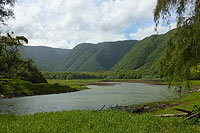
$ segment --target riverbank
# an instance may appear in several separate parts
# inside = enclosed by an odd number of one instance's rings
[[[41,95],[54,94],[72,92],[79,91],[84,89],[88,89],[88,88],[80,84],[59,84],[58,82],[56,83],[44,83],[34,84],[26,81],[15,79],[1,79],[0,86],[0,98],[10,98],[15,97],[30,96]]]
[[[117,84],[121,83],[119,82],[126,83],[143,83],[155,85],[167,85],[168,83],[166,81],[162,80],[154,80],[138,79],[116,79],[104,80],[98,79],[100,80],[76,80],[80,82],[80,83],[84,83],[88,85],[92,85],[107,86],[111,86]],[[75,79],[74,81],[76,81]]]
[[[109,111],[104,110],[102,111],[93,111],[95,110],[81,111],[77,110],[73,111],[51,112],[47,113],[38,113],[31,115],[21,115],[23,116],[15,115],[0,115],[1,119],[0,120],[0,132],[131,132],[139,132],[144,133],[149,132],[156,133],[164,132],[169,133],[174,132],[178,133],[179,132],[185,132],[189,133],[200,132],[200,128],[199,124],[193,124],[192,121],[183,122],[184,117],[175,117],[163,118],[154,115],[162,114],[177,113],[181,113],[172,109],[179,108],[188,110],[192,110],[194,105],[200,105],[200,92],[195,92],[189,94],[189,95],[178,100],[170,102],[172,104],[177,104],[177,106],[166,107],[166,108],[162,110],[145,113],[140,114],[117,110],[113,111],[109,110]]]
[[[89,89],[85,86],[90,85],[108,86],[112,86],[121,83],[119,82],[136,83],[145,83],[155,85],[167,85],[167,82],[166,82],[162,80],[148,80],[138,79],[129,80],[131,79],[125,80],[118,79],[108,80],[98,80],[100,79],[86,80],[48,80],[48,83],[37,84],[33,84],[29,82],[21,80],[10,79],[6,79],[2,80],[1,78],[0,87],[0,98],[8,98],[25,96],[44,95],[50,94],[54,94],[71,92],[78,91],[86,89]],[[200,81],[192,81],[191,85],[195,87],[197,87],[200,85]],[[111,82],[116,82],[114,83],[109,83]]]
[[[28,96],[43,95],[52,94],[65,93],[78,91],[86,89],[89,89],[85,86],[90,85],[108,86],[112,86],[120,83],[107,83],[110,82],[125,82],[140,83],[159,84],[163,84],[159,81],[147,80],[101,80],[95,79],[91,80],[56,80],[58,79],[52,80],[48,80],[48,83],[46,83],[34,84],[26,81],[14,79],[1,79],[0,86],[0,98],[6,98],[19,97]]]

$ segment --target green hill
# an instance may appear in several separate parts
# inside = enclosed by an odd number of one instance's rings
[[[23,57],[24,56],[26,58],[30,58],[34,60],[35,64],[43,71],[47,71],[45,70],[52,71],[53,69],[53,68],[55,61],[59,60],[65,56],[67,56],[68,55],[70,51],[69,49],[65,49],[53,48],[41,46],[24,46],[19,49],[19,50]]]
[[[165,34],[159,35],[153,35],[144,39],[140,41],[132,40],[121,41],[111,42],[104,42],[96,44],[86,43],[80,44],[70,50],[68,49],[58,49],[46,47],[35,47],[29,46],[23,47],[23,50],[20,50],[23,55],[30,58],[34,60],[41,70],[46,71],[57,71],[80,72],[104,71],[112,70],[116,71],[125,70],[134,70],[138,69],[143,70],[150,68],[161,56],[165,48],[165,43],[169,36],[173,35],[174,31],[173,30]]]
[[[123,56],[130,50],[132,46],[138,42],[139,41],[131,40],[127,40],[125,41],[109,42],[105,42],[97,44],[80,44],[75,47],[70,53],[70,54],[58,62],[55,70],[58,71],[88,71],[93,71],[110,70],[114,65],[120,61]]]
[[[165,49],[165,42],[169,37],[169,36],[173,35],[174,32],[172,31],[168,32],[168,33],[160,35],[153,35],[144,39],[143,40],[138,42],[137,44],[133,46],[129,52],[114,66],[112,70],[117,70],[115,71],[122,70],[131,70],[142,69],[146,69],[152,66],[162,54],[164,49]]]

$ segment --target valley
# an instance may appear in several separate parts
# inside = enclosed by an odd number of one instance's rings
[[[0,133],[114,133],[200,133],[200,127],[200,7],[200,0],[153,0],[149,1],[141,0],[65,0],[36,0],[32,1],[14,0],[2,0],[0,3]]]
[[[43,71],[67,72],[88,72],[107,71],[111,71],[136,70],[140,69],[143,70],[152,67],[160,57],[161,57],[166,46],[166,41],[169,37],[173,35],[174,31],[172,30],[165,34],[161,35],[153,35],[144,39],[140,41],[134,40],[130,40],[111,42],[104,42],[96,44],[78,44],[75,48],[71,49],[60,49],[40,47],[34,47],[26,46],[20,50],[22,54],[26,57],[33,59],[38,67]]]

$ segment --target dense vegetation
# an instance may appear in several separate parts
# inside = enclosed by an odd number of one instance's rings
[[[8,36],[1,36],[0,39],[0,77],[15,78],[16,78],[32,82],[33,83],[43,83],[47,82],[40,71],[34,66],[32,60],[28,59],[22,59],[18,52],[18,47],[22,46],[24,41],[25,42],[28,43],[28,41],[25,37],[21,36],[13,37],[9,34],[6,35]]]
[[[96,44],[97,45],[91,44],[81,44],[75,47],[66,58],[62,59],[61,61],[61,65],[58,63],[59,66],[56,66],[58,70],[67,71],[73,71],[71,72],[80,71],[86,71],[84,72],[91,71],[89,72],[94,71],[109,70],[122,58],[137,41],[130,41],[132,40],[128,41],[108,42],[107,42]]]
[[[5,96],[6,97],[10,97],[25,96],[42,95],[50,94],[61,93],[72,92],[81,90],[86,89],[88,88],[86,87],[84,87],[85,84],[73,83],[74,84],[67,82],[64,84],[55,83],[49,82],[51,83],[42,83],[34,84],[30,82],[22,80],[16,79],[9,79],[1,78],[0,81],[0,94]]]
[[[43,71],[72,71],[70,72],[81,71],[87,72],[96,71],[106,71],[111,69],[131,48],[134,44],[138,42],[139,41],[131,40],[127,40],[125,41],[109,42],[105,42],[97,44],[80,44],[73,49],[72,50],[66,49],[59,49],[43,47],[28,47],[30,46],[24,47],[21,51],[21,52],[24,56],[35,60],[35,62],[39,68]]]
[[[157,26],[162,18],[169,26],[170,19],[172,14],[176,16],[177,20],[177,27],[178,27],[174,35],[170,37],[167,41],[166,49],[164,54],[160,59],[159,63],[160,68],[160,72],[167,78],[171,81],[178,81],[189,80],[191,76],[191,69],[199,68],[198,67],[200,59],[200,0],[169,0],[161,1],[163,0],[158,0],[157,3],[156,7],[154,11],[154,20]]]
[[[157,72],[156,71],[147,69],[148,70],[142,70],[136,71],[132,70],[124,71],[108,71],[90,72],[42,72],[42,73],[46,79],[55,79],[66,80],[83,79],[103,79],[107,80],[118,79],[163,79],[162,75],[161,75]],[[200,79],[200,67],[199,65],[197,70],[197,68],[193,68],[191,69],[190,80],[196,80]]]
[[[130,70],[134,70],[139,69],[145,71],[154,65],[157,61],[163,54],[163,52],[166,46],[166,41],[170,36],[174,34],[174,30],[162,35],[153,35],[144,39],[145,40],[139,41],[131,40],[127,41],[107,42],[96,44],[81,44],[77,45],[74,49],[70,50],[64,49],[66,50],[50,48],[36,47],[25,47],[22,53],[27,57],[34,59],[39,68],[44,71],[56,71],[79,72],[85,72],[104,71],[108,71],[112,70],[117,71]],[[62,55],[57,54],[58,50]],[[31,54],[34,52],[36,54]]]
[[[33,59],[34,60],[34,64],[36,64],[39,69],[43,71],[52,71],[55,69],[53,68],[56,63],[57,60],[59,60],[65,56],[67,56],[68,55],[70,51],[69,49],[65,49],[53,48],[41,46],[24,46],[19,48],[19,51],[22,56],[22,57],[29,58]]]
[[[180,80],[199,79],[200,75],[199,68],[199,62],[200,56],[199,52],[200,36],[200,0],[191,1],[187,0],[158,0],[157,6],[154,13],[156,26],[160,17],[166,18],[170,16],[169,10],[175,7],[178,15],[178,29],[174,32],[172,31],[164,35],[153,35],[139,42],[135,41],[124,41],[115,46],[111,43],[95,45],[89,44],[85,44],[79,45],[72,50],[67,56],[59,57],[57,61],[53,62],[49,60],[49,65],[56,65],[50,70],[59,71],[86,71],[88,72],[44,72],[46,78],[51,79],[131,79],[142,78],[146,74],[151,74],[148,71],[150,67],[156,68],[157,64],[161,63],[161,71],[164,76],[173,80]],[[155,114],[172,113],[177,113],[173,110],[174,106],[163,110],[149,113],[139,114],[132,114],[127,112],[115,111],[70,111],[43,113],[39,113],[31,115],[18,116],[12,115],[0,115],[0,132],[200,132],[199,121],[199,114],[194,118],[189,121],[183,122],[183,118],[162,118],[155,116]],[[45,83],[39,84],[33,84],[31,83],[46,82],[45,78],[42,75],[29,59],[20,58],[17,46],[21,45],[21,41],[28,41],[23,37],[13,37],[8,34],[8,36],[1,36],[0,51],[0,93],[9,96],[18,96],[56,93],[72,91],[78,90],[70,86],[62,86],[52,80],[50,85]],[[199,96],[200,92],[197,91],[184,98],[174,102],[181,108],[192,110],[193,107],[200,104]],[[183,14],[189,2],[194,5],[194,10],[190,18],[183,18]],[[100,70],[114,70],[116,71],[89,72],[88,71],[98,71]],[[9,14],[5,14],[5,16],[12,16],[13,13]],[[9,78],[19,78],[14,80]],[[130,71],[136,69],[138,71]],[[165,54],[163,51],[165,48]],[[41,63],[42,61],[36,62]]]
[[[135,71],[102,71],[98,72],[43,72],[45,78],[50,79],[60,79],[64,80],[81,79],[114,79],[138,79],[145,78],[152,79],[159,78],[158,74],[154,73],[150,71],[139,71],[141,72]]]
[[[153,65],[159,58],[163,53],[163,51],[165,48],[165,42],[167,38],[173,34],[173,31],[171,31],[167,33],[162,35],[153,35],[144,39],[133,46],[131,50],[120,60],[118,64],[115,65],[114,70],[133,70],[141,68],[146,69],[147,69]]]

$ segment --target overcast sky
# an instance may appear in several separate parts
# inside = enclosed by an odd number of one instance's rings
[[[107,41],[112,41],[132,39],[140,40],[155,33],[154,29],[155,25],[153,21],[153,10],[155,7],[157,0],[18,0],[14,8],[15,16],[15,20],[9,21],[9,26],[10,30],[14,31],[16,35],[22,35],[26,36],[29,40],[29,45],[36,46],[40,45],[58,48],[72,48],[78,44],[83,43],[97,43]],[[158,27],[159,34],[169,31],[169,27],[163,25]],[[171,23],[171,29],[175,27],[175,23]]]

